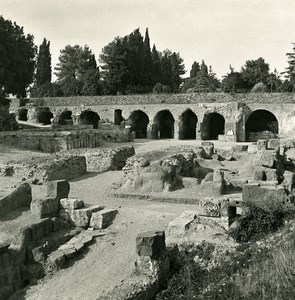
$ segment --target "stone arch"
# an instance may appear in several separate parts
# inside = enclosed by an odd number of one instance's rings
[[[18,111],[18,120],[23,121],[27,121],[28,119],[28,109],[24,108],[20,108]]]
[[[80,118],[80,124],[85,125],[93,125],[93,128],[96,129],[98,128],[98,121],[100,120],[100,116],[95,112],[91,110],[86,110],[82,112],[81,111]]]
[[[129,117],[128,120],[131,126],[131,131],[134,131],[135,133],[135,138],[146,138],[147,136],[147,127],[149,123],[149,119],[148,115],[144,112],[140,110],[136,110],[132,112]]]
[[[179,128],[179,138],[180,140],[191,139],[196,139],[196,128],[198,120],[197,116],[196,115],[191,109],[188,109],[184,111],[180,117]]]
[[[114,124],[116,125],[120,125],[123,120],[124,120],[122,116],[122,110],[120,109],[116,109],[114,112]]]
[[[175,121],[173,116],[169,110],[160,110],[156,115],[154,119],[154,122],[152,130],[152,137],[155,138],[165,139],[166,138],[174,138],[174,123]]]
[[[260,109],[253,111],[248,117],[245,125],[246,137],[246,141],[253,142],[254,142],[260,139],[265,139],[276,138],[278,137],[279,129],[278,121],[275,115],[271,112],[267,110],[261,109]]]
[[[66,110],[67,111],[63,111],[58,118],[58,124],[61,125],[67,125],[69,123],[73,123],[72,115],[72,111]]]
[[[201,139],[204,140],[218,140],[218,135],[223,134],[224,134],[225,126],[225,121],[224,117],[220,114],[216,112],[212,112],[214,113],[206,113],[204,116],[203,122],[201,128]]]
[[[53,114],[48,107],[42,107],[44,108],[40,108],[37,112],[37,118],[36,118],[38,123],[42,124],[47,125],[51,124],[51,119],[53,118]]]

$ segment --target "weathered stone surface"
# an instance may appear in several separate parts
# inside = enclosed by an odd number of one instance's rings
[[[76,198],[64,198],[60,200],[61,209],[62,208],[66,210],[72,210],[79,209],[84,207],[84,201]]]
[[[191,224],[195,219],[196,218],[196,214],[194,213],[182,213],[182,215],[168,223],[168,231],[169,235],[180,235],[184,233],[184,232],[188,230]]]
[[[58,198],[47,197],[45,198],[34,199],[31,203],[31,208],[30,206],[31,212],[35,215],[36,215],[41,218],[49,217],[53,217],[58,215],[59,211],[59,202]]]
[[[63,251],[57,250],[53,252],[49,255],[47,262],[48,260],[48,264],[50,267],[50,271],[62,269],[61,268],[64,266],[66,257]]]
[[[248,184],[244,186],[242,193],[243,201],[246,203],[252,204],[263,209],[267,211],[283,210],[287,210],[294,206],[293,201],[293,196],[289,194],[285,187],[279,186],[262,186],[252,183],[254,184]]]
[[[267,143],[267,149],[276,149],[280,147],[280,140],[278,139],[269,139]]]
[[[201,183],[201,188],[203,192],[204,193],[205,193],[209,196],[213,195],[217,196],[223,194],[225,186],[224,175],[223,171],[219,170],[214,170],[214,172],[212,173],[208,173]]]
[[[10,211],[11,211],[24,207],[30,207],[31,201],[32,201],[32,197],[31,186],[27,183],[23,183],[18,187],[10,194],[4,198],[0,199],[0,216]]]
[[[92,213],[89,226],[94,228],[95,229],[103,229],[109,227],[112,222],[115,218],[118,212],[116,209],[104,209],[104,210]]]
[[[244,152],[248,151],[248,145],[236,145],[232,147],[232,151],[235,152]]]
[[[149,256],[153,258],[157,257],[166,249],[165,238],[165,232],[163,231],[149,231],[139,234],[136,238],[136,251],[139,256]]]
[[[88,171],[97,172],[104,172],[110,170],[121,170],[125,165],[127,159],[135,154],[135,150],[133,146],[126,146],[113,149],[101,149],[96,152],[92,153],[86,153],[87,169]]]
[[[59,199],[66,198],[68,197],[70,189],[70,185],[68,181],[64,180],[55,180],[53,181],[48,181],[47,184],[47,195],[50,197],[54,197]]]
[[[199,183],[197,178],[189,177],[183,177],[182,179],[182,183],[184,187],[185,188],[189,189],[196,188],[199,184]]]
[[[105,207],[97,205],[96,206],[92,206],[87,208],[77,209],[69,212],[69,218],[70,220],[75,226],[83,228],[87,228],[89,225],[90,219],[92,214],[95,212],[102,210]]]
[[[259,167],[254,167],[254,180],[261,181],[276,181],[278,180],[278,176],[277,169],[273,169],[264,167],[261,167],[257,166]]]
[[[258,140],[257,143],[257,149],[260,150],[265,150],[267,147],[267,141],[265,140]]]
[[[0,287],[0,299],[8,299],[10,295],[12,295],[14,291],[14,287],[11,283],[10,285],[6,285],[2,287]]]

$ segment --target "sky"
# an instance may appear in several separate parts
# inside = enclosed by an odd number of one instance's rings
[[[204,59],[206,64],[211,66],[219,78],[229,72],[229,64],[238,72],[247,60],[263,57],[270,66],[271,71],[276,67],[280,73],[287,65],[286,53],[292,51],[292,42],[295,42],[295,0],[289,0],[8,0],[0,0],[0,13],[5,19],[9,19],[24,27],[24,31],[34,35],[36,45],[40,45],[44,37],[50,41],[53,67],[57,64],[60,51],[67,45],[88,45],[98,59],[101,49],[117,36],[125,36],[139,27],[143,36],[147,27],[149,31],[151,45],[155,43],[158,50],[162,51],[168,48],[173,51],[179,52],[184,61],[188,77],[192,63]]]

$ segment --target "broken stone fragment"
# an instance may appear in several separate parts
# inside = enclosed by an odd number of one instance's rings
[[[115,218],[118,213],[119,212],[115,209],[106,209],[101,211],[93,213],[91,217],[90,223],[90,227],[92,227],[95,229],[103,229],[111,225],[112,222]]]
[[[278,139],[269,139],[267,143],[267,149],[276,149],[280,147],[280,140]]]
[[[184,233],[184,232],[188,230],[191,224],[195,219],[196,218],[196,214],[194,213],[182,213],[182,215],[168,223],[168,231],[169,235],[180,235]]]
[[[62,198],[60,201],[61,208],[65,209],[66,210],[72,210],[79,209],[84,207],[84,201],[76,198]]]
[[[92,214],[103,209],[104,207],[105,206],[94,205],[96,206],[91,206],[87,208],[77,209],[69,212],[69,216],[70,220],[74,225],[78,227],[87,228],[89,225],[90,219]]]
[[[69,194],[70,189],[70,185],[68,181],[64,180],[56,180],[52,181],[48,181],[47,186],[47,195],[50,197],[54,197],[59,199],[63,198],[67,198]]]
[[[166,248],[165,239],[165,232],[163,231],[148,231],[138,235],[136,238],[136,251],[139,256],[149,256],[153,258],[155,258],[159,256]]]

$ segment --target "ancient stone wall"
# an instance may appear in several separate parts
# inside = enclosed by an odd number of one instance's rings
[[[139,111],[143,113],[147,120],[147,125],[144,129],[147,138],[161,138],[159,119],[159,113],[165,111],[171,113],[172,128],[168,138],[181,139],[185,130],[183,126],[183,118],[185,113],[189,111],[192,116],[196,119],[195,128],[189,128],[193,132],[189,135],[197,139],[204,139],[211,138],[209,132],[214,125],[207,123],[211,113],[218,113],[224,118],[225,124],[218,134],[223,141],[246,141],[247,139],[247,121],[253,112],[260,110],[264,110],[272,114],[278,123],[278,136],[283,138],[291,137],[295,128],[295,101],[293,93],[257,93],[237,94],[233,95],[221,93],[208,93],[204,94],[176,94],[144,95],[108,96],[49,98],[39,98],[31,99],[27,102],[28,114],[28,121],[35,122],[38,111],[48,109],[53,115],[53,119],[58,119],[63,112],[71,112],[73,121],[79,123],[82,113],[86,111],[91,111],[101,120],[108,123],[110,122],[119,125],[121,119],[130,122],[131,114]],[[19,107],[13,106],[11,112],[17,112]],[[142,131],[141,127],[136,130]],[[187,119],[188,124],[191,121]],[[269,131],[267,127],[265,131]]]
[[[113,149],[101,149],[93,153],[86,153],[87,169],[88,171],[97,172],[103,172],[111,170],[118,170],[122,169],[125,165],[127,159],[135,154],[134,146],[128,146],[126,147],[121,147]]]
[[[0,167],[0,173],[6,173],[2,170],[9,168],[10,172],[9,176],[14,176],[19,178],[28,180],[34,183],[41,183],[45,181],[52,180],[64,179],[69,180],[80,176],[86,173],[86,158],[83,156],[73,156],[69,157],[65,157],[40,159],[35,159],[31,161],[25,162],[9,162],[5,165]]]

